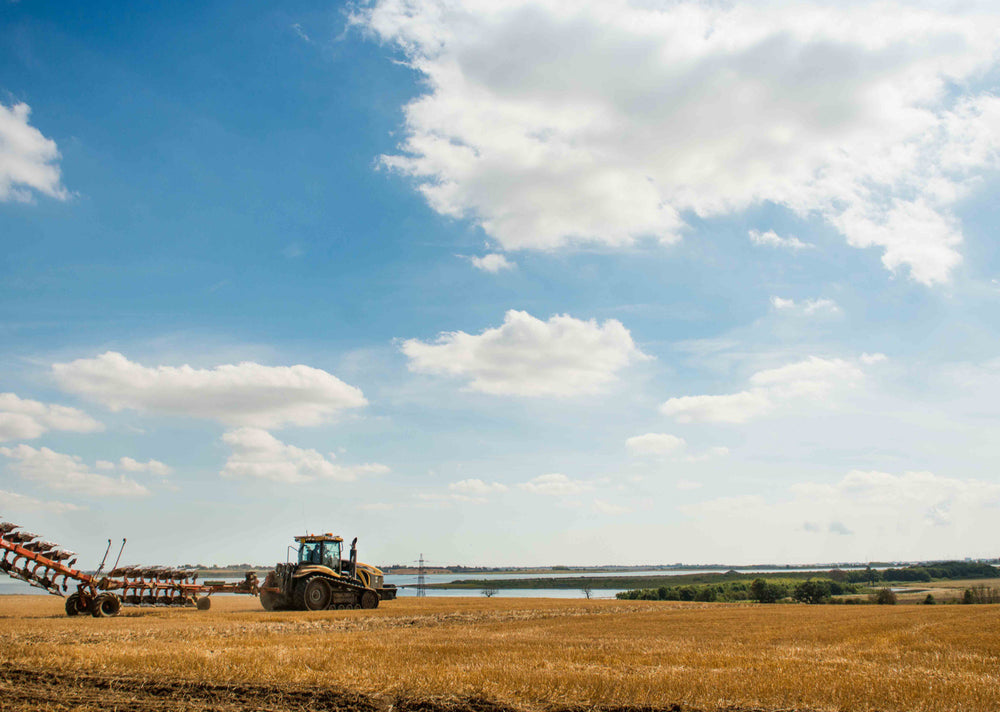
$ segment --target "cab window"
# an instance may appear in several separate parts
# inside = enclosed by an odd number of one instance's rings
[[[340,554],[340,542],[324,542],[323,547],[323,552],[322,561],[323,565],[339,572]]]
[[[321,561],[321,543],[317,542],[303,542],[299,549],[299,564],[319,564]]]

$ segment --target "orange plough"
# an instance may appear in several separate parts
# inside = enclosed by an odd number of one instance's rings
[[[123,606],[195,606],[200,610],[209,610],[211,593],[259,595],[259,583],[255,572],[248,572],[243,581],[228,583],[218,581],[198,583],[196,571],[169,567],[118,566],[118,560],[106,574],[102,573],[111,545],[110,539],[104,558],[95,573],[88,573],[76,568],[77,555],[12,523],[0,521],[0,570],[12,577],[66,599],[65,608],[67,615],[72,616],[88,613],[95,617],[116,616]],[[119,561],[126,542],[124,538],[118,556]]]

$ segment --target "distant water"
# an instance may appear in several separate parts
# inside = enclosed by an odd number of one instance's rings
[[[504,580],[524,578],[541,579],[555,579],[584,576],[591,577],[630,576],[664,576],[715,573],[721,573],[720,569],[654,570],[616,571],[589,573],[575,572],[543,573],[491,573],[425,574],[425,584],[448,583],[457,580]],[[584,598],[582,591],[575,589],[500,589],[495,597],[570,598]],[[0,581],[0,595],[51,595],[40,589],[4,576]],[[417,596],[417,575],[386,575],[385,582],[400,587],[398,596]],[[477,589],[426,589],[427,597],[465,597],[482,595]],[[828,571],[830,568],[800,569],[775,568],[769,569],[731,569],[740,573],[769,574],[810,571]],[[593,589],[592,598],[612,598],[624,589]],[[233,577],[208,577],[212,580],[243,581],[243,576]],[[67,593],[75,590],[71,584]]]

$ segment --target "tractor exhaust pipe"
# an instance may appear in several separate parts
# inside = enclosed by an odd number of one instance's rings
[[[357,536],[352,541],[350,553],[350,561],[349,565],[351,578],[357,578]]]

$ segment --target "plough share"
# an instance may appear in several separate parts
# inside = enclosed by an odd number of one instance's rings
[[[106,574],[102,574],[111,546],[110,540],[103,560],[95,573],[90,574],[76,568],[77,555],[11,523],[0,521],[0,549],[3,553],[0,569],[8,575],[66,599],[65,609],[68,616],[90,613],[94,617],[116,616],[123,606],[196,606],[200,611],[210,608],[209,594],[226,593],[260,595],[256,572],[248,572],[243,581],[232,583],[213,581],[197,583],[197,571],[166,567],[118,566],[125,543],[124,538],[115,565]],[[65,596],[74,584],[77,590]]]

